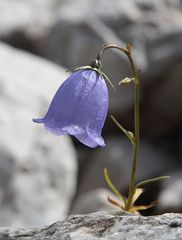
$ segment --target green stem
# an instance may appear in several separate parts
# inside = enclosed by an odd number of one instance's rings
[[[128,210],[131,208],[133,196],[135,192],[135,188],[136,172],[136,168],[138,156],[139,148],[139,85],[138,76],[134,74],[135,75],[134,77],[136,81],[135,82],[135,97],[134,102],[135,126],[135,138],[133,154],[132,170],[130,182],[129,194],[128,198],[127,209]]]
[[[134,134],[135,136],[133,153],[132,170],[131,174],[129,192],[128,201],[126,206],[126,210],[129,211],[132,205],[132,202],[135,191],[136,172],[136,168],[138,156],[139,148],[139,84],[138,73],[131,55],[131,46],[129,45],[128,44],[127,49],[121,48],[116,45],[106,45],[97,56],[97,59],[101,59],[101,55],[106,49],[110,48],[114,48],[119,50],[126,54],[128,58],[131,65],[134,81],[134,129],[135,127]]]

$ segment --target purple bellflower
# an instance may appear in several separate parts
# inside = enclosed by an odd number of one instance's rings
[[[106,117],[108,109],[108,91],[106,83],[104,79],[105,74],[101,72],[98,68],[94,68],[89,66],[84,67],[76,68],[72,75],[65,80],[56,93],[51,103],[47,113],[44,118],[33,119],[34,122],[39,123],[43,123],[46,129],[56,135],[63,135],[67,134],[75,136],[78,140],[87,146],[93,148],[97,146],[105,146],[105,142],[101,135],[101,133]]]

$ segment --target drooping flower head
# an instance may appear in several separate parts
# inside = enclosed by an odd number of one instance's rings
[[[65,80],[56,93],[51,103],[47,113],[44,118],[33,119],[34,122],[39,123],[43,123],[46,129],[54,134],[59,135],[63,135],[67,134],[75,136],[79,141],[88,146],[93,148],[97,146],[105,146],[105,142],[101,135],[101,133],[106,117],[108,109],[108,91],[107,86],[101,71],[95,67],[85,66],[87,67],[81,67],[75,70],[72,75]]]

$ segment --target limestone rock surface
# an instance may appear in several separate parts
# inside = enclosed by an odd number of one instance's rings
[[[47,239],[52,240],[98,240],[96,239],[105,240],[147,240],[182,240],[182,214],[175,214],[173,213],[156,216],[150,216],[146,217],[134,215],[129,215],[124,213],[118,212],[98,212],[93,214],[83,215],[73,215],[68,217],[63,221],[57,222],[47,227],[40,229],[34,229],[30,230],[26,229],[6,229],[0,228],[0,239],[17,240],[43,240]]]
[[[33,123],[31,118],[43,117],[46,112],[51,100],[57,89],[66,77],[65,70],[47,61],[22,51],[14,49],[0,42],[0,126],[1,130],[0,139],[0,226],[20,226],[18,227],[43,226],[49,224],[65,216],[69,209],[75,191],[76,183],[77,166],[75,150],[70,139],[65,136],[56,137],[45,130],[43,126]]]

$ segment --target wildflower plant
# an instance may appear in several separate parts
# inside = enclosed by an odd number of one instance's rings
[[[128,197],[123,196],[118,190],[111,180],[107,168],[104,169],[104,176],[107,183],[110,188],[118,198],[118,201],[117,201],[108,196],[108,201],[115,206],[119,207],[122,211],[126,211],[132,213],[139,213],[138,211],[150,208],[156,205],[158,201],[155,201],[148,205],[135,206],[135,202],[144,191],[143,187],[147,184],[168,178],[168,176],[164,176],[145,180],[139,183],[136,183],[136,171],[139,148],[139,80],[138,71],[132,56],[132,48],[131,44],[128,44],[125,49],[116,45],[105,45],[98,54],[96,60],[94,61],[88,66],[77,67],[69,70],[73,71],[72,75],[65,80],[56,93],[44,118],[33,119],[34,122],[39,123],[43,123],[46,129],[56,135],[63,135],[67,134],[75,136],[80,142],[92,148],[99,146],[105,147],[105,142],[101,135],[101,133],[106,117],[108,110],[108,90],[105,80],[114,88],[112,83],[102,70],[101,56],[107,49],[116,49],[125,54],[127,57],[131,66],[132,75],[121,80],[117,85],[134,84],[134,132],[125,129],[117,120],[113,115],[111,118],[120,130],[127,136],[133,147],[133,157],[130,181]]]

